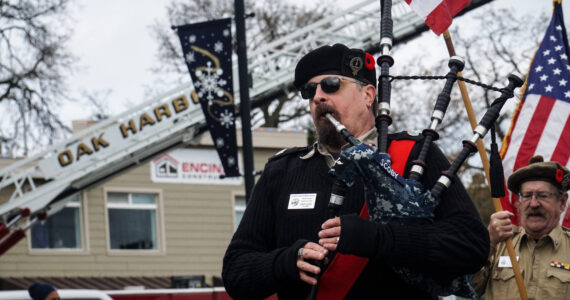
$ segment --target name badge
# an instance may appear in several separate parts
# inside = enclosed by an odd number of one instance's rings
[[[498,264],[499,269],[500,268],[512,268],[512,264],[509,256],[500,256]],[[517,261],[519,260],[519,256],[516,257]]]
[[[308,193],[306,194],[291,194],[289,199],[288,208],[289,209],[312,209],[315,207],[316,197],[317,193]]]

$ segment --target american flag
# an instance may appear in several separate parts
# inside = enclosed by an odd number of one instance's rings
[[[465,6],[471,2],[471,0],[404,0],[419,16],[423,18],[426,24],[435,34],[439,35],[445,31],[451,25],[453,17],[461,11]]]
[[[523,99],[518,105],[513,116],[511,127],[503,143],[502,153],[505,179],[512,175],[513,171],[528,165],[529,158],[536,155],[542,155],[545,161],[557,161],[563,165],[569,167],[570,145],[570,72],[568,43],[562,10],[560,3],[554,3],[554,13],[543,40],[535,55],[528,73]],[[517,213],[514,205],[518,200],[518,196],[506,190],[506,195],[501,200],[504,209]],[[570,215],[567,210],[564,220],[564,226],[569,227],[570,223]],[[515,225],[519,223],[518,217],[511,219]]]

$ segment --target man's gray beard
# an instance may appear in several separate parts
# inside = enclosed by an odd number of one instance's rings
[[[316,125],[317,140],[322,144],[331,148],[339,149],[345,144],[345,140],[341,134],[337,132],[333,124],[327,120],[320,120]]]

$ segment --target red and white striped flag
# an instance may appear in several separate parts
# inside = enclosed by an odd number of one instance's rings
[[[515,170],[528,165],[529,158],[536,155],[542,155],[545,161],[558,161],[561,165],[569,166],[570,148],[570,72],[568,44],[561,5],[555,2],[554,14],[541,44],[535,55],[528,74],[522,102],[518,104],[513,117],[510,130],[503,142],[502,156],[505,178],[509,177]],[[512,211],[516,214],[515,204],[519,197],[506,189],[506,196],[501,201],[504,209]],[[563,226],[570,227],[570,214],[566,212]],[[514,224],[519,224],[518,216],[512,220]]]
[[[445,31],[451,25],[453,17],[462,10],[465,6],[471,2],[471,0],[404,0],[419,16],[423,18],[427,26],[437,35],[439,35]]]

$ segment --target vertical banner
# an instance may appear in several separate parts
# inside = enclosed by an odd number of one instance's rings
[[[231,30],[231,19],[227,18],[199,23],[184,25],[176,28],[182,46],[183,56],[192,79],[195,90],[191,95],[194,102],[200,102],[211,136],[223,166],[226,178],[240,176],[237,159],[237,148],[235,124],[235,110],[233,92]]]

